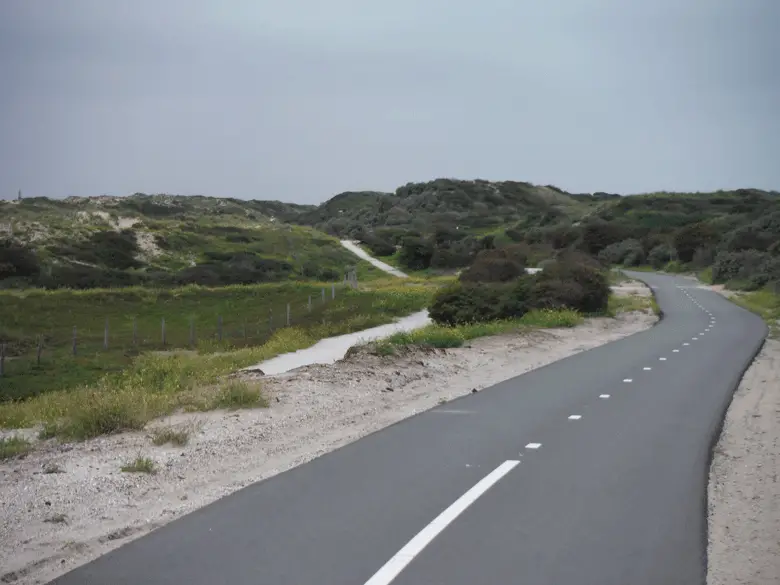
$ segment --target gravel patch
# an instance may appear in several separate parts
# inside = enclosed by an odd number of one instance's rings
[[[764,347],[745,375],[728,410],[721,436],[714,451],[708,486],[708,585],[775,585],[780,582],[780,464],[780,341],[767,340]]]

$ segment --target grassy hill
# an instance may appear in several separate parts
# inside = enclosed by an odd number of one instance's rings
[[[62,200],[35,198],[14,202],[0,202],[0,226],[11,226],[11,232],[0,233],[0,286],[7,288],[27,286],[86,288],[139,285],[178,286],[193,284],[211,286],[292,280],[338,281],[345,269],[359,263],[334,238],[307,226],[296,226],[285,222],[309,211],[310,207],[271,202],[211,198],[137,194],[129,197],[73,197]]]

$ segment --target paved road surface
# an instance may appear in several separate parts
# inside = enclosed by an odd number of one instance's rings
[[[500,585],[691,585],[705,582],[705,490],[710,449],[735,386],[767,333],[762,321],[713,292],[691,287],[691,281],[661,275],[640,275],[654,287],[666,318],[654,328],[620,341],[579,354],[410,418],[283,474],[251,486],[176,521],[54,581],[58,585],[228,585]]]

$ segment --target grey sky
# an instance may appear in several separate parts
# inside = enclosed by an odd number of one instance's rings
[[[750,187],[780,189],[780,36],[780,0],[757,0],[359,0],[1,0],[0,5],[0,197],[12,197],[20,187],[28,195],[57,196],[159,192],[318,202],[344,190],[392,190],[403,183],[442,177],[527,180],[581,192],[602,190],[622,193]]]

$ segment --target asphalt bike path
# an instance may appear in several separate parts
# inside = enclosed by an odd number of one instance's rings
[[[736,385],[768,333],[763,320],[687,279],[655,274],[631,274],[652,286],[665,317],[659,324],[641,333],[570,357],[409,418],[287,472],[252,485],[173,522],[51,582],[57,585],[138,584],[245,585],[457,585],[490,584],[667,585],[704,583],[706,566],[706,483],[711,448]]]

